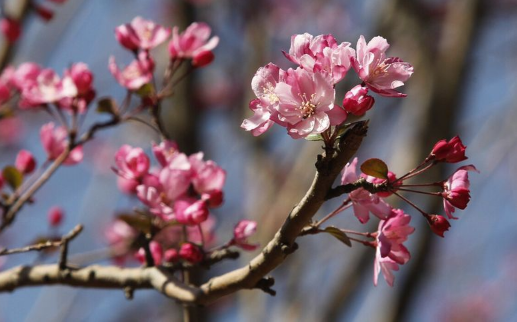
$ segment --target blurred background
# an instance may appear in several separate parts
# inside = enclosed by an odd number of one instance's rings
[[[214,63],[190,76],[163,107],[167,128],[185,153],[201,151],[228,171],[225,206],[215,210],[217,239],[222,243],[231,236],[234,223],[243,218],[255,220],[260,224],[255,240],[265,245],[306,191],[313,177],[316,156],[321,150],[321,143],[293,140],[278,126],[257,139],[239,128],[243,118],[251,116],[247,103],[254,97],[249,84],[256,70],[271,61],[285,69],[292,66],[280,52],[289,50],[291,35],[306,32],[314,35],[332,33],[338,41],[356,42],[361,33],[367,39],[380,34],[392,44],[388,53],[413,64],[415,72],[402,90],[409,95],[406,99],[376,97],[376,106],[365,115],[370,119],[370,131],[358,154],[360,161],[372,157],[383,158],[395,173],[405,173],[423,160],[437,140],[459,135],[467,146],[468,163],[475,164],[481,173],[471,175],[471,203],[442,239],[433,235],[415,210],[407,208],[416,231],[407,243],[413,258],[397,272],[393,289],[382,280],[376,288],[372,282],[374,251],[359,245],[349,248],[328,236],[311,236],[299,238],[299,249],[274,271],[276,298],[259,291],[240,291],[198,311],[202,321],[517,321],[517,246],[516,186],[517,178],[517,110],[515,104],[517,72],[517,1],[513,0],[263,0],[69,0],[62,5],[50,6],[56,13],[48,23],[33,13],[25,13],[22,38],[6,53],[5,66],[32,61],[60,72],[74,62],[84,61],[93,69],[98,97],[111,96],[121,102],[125,93],[106,68],[110,54],[127,64],[132,58],[115,40],[113,29],[139,15],[166,26],[185,26],[194,21],[206,21],[220,38]],[[63,234],[80,222],[86,229],[71,245],[71,253],[103,264],[111,261],[98,255],[106,246],[104,231],[118,211],[130,209],[139,202],[118,192],[115,175],[110,169],[115,151],[124,143],[150,150],[150,142],[159,140],[144,125],[128,124],[98,134],[97,139],[85,146],[85,162],[73,167],[63,167],[35,197],[36,203],[23,209],[13,226],[0,236],[0,246],[10,248],[30,244],[35,236],[49,234],[46,219],[48,208],[57,204],[66,210],[66,220],[56,233]],[[11,294],[0,293],[0,321],[182,321],[181,306],[153,291],[137,291],[132,301],[126,300],[122,291],[89,290],[60,287],[22,288]],[[43,161],[45,156],[39,141],[39,127],[51,119],[44,113],[23,112],[14,124],[0,123],[0,165],[11,164],[18,149],[26,148]],[[198,272],[197,280],[205,281],[211,276],[243,265],[259,251],[243,255],[238,261],[219,264],[209,272]],[[9,256],[2,269],[24,264],[55,260],[32,253]],[[349,229],[363,229],[350,212],[345,212],[330,223]],[[412,199],[431,213],[443,213],[441,200]],[[166,44],[153,51],[158,71],[165,69],[168,57]],[[351,70],[344,85],[337,90],[338,104],[348,88],[360,81]],[[320,209],[319,218],[333,210],[343,200],[333,200]],[[447,178],[456,168],[441,167],[431,177]],[[17,11],[20,1],[6,1],[7,9]],[[90,112],[87,123],[104,117]]]

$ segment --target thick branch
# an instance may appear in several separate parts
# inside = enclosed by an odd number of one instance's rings
[[[327,200],[343,195],[341,194],[349,193],[360,188],[364,189],[371,193],[385,192],[389,190],[389,187],[387,183],[375,184],[367,181],[362,177],[355,182],[343,185],[338,186],[330,190],[326,196],[326,200]]]

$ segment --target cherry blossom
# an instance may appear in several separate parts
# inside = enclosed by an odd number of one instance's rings
[[[205,200],[209,203],[210,207],[216,207],[222,204],[223,198],[223,194],[222,190],[226,179],[226,171],[224,170],[211,160],[203,161],[203,153],[199,152],[189,157],[189,161],[192,167],[193,172],[192,183],[195,189],[202,197]]]
[[[445,217],[438,215],[427,215],[426,218],[429,224],[431,229],[435,234],[439,236],[444,237],[445,230],[446,231],[448,231],[451,225],[450,224]]]
[[[42,126],[40,133],[40,137],[43,147],[47,154],[48,160],[54,160],[58,158],[66,149],[68,144],[68,134],[67,130],[63,127],[55,127],[54,123],[50,122]],[[78,146],[73,149],[69,154],[68,158],[62,163],[65,165],[73,165],[78,163],[82,161],[83,155],[82,146]]]
[[[388,42],[383,38],[378,36],[374,38],[367,44],[362,34],[357,43],[356,52],[357,56],[352,58],[352,66],[366,85],[373,91],[383,96],[394,97],[405,97],[407,95],[394,90],[403,85],[409,78],[413,72],[413,68],[409,63],[403,62],[399,57],[386,57],[385,53],[389,46]]]
[[[463,161],[467,159],[465,155],[466,147],[458,136],[455,136],[447,142],[446,140],[441,140],[437,142],[433,148],[429,158],[437,161],[441,161],[451,163],[455,163]]]
[[[127,179],[137,179],[142,178],[146,173],[147,175],[150,165],[150,161],[148,157],[141,148],[134,148],[129,145],[122,145],[119,149],[115,155],[115,161],[118,167],[116,171],[119,175]]]
[[[183,244],[182,244],[179,252],[179,256],[183,259],[191,263],[196,263],[200,262],[203,258],[203,254],[200,248],[197,246],[191,243],[185,243]]]
[[[14,19],[6,17],[5,17],[0,20],[0,29],[1,31],[9,42],[13,43],[18,39],[21,34],[21,26],[20,22]]]
[[[15,166],[21,173],[25,174],[29,174],[33,172],[36,167],[36,161],[32,153],[26,150],[21,150],[17,155],[15,162]]]
[[[62,208],[57,206],[53,206],[49,211],[48,214],[48,221],[50,225],[50,226],[55,227],[59,226],[62,222],[64,217],[64,212]]]
[[[141,49],[146,50],[153,49],[168,39],[171,34],[171,29],[159,25],[152,21],[144,19],[141,17],[137,16],[129,23],[118,26],[115,30],[116,37],[120,44],[128,49],[133,50]]]
[[[357,116],[361,116],[365,114],[369,109],[371,109],[375,101],[373,97],[367,94],[369,89],[358,84],[345,94],[343,101],[343,108],[349,113],[353,114]]]
[[[247,220],[243,220],[238,222],[234,228],[234,236],[231,242],[231,244],[239,247],[245,250],[251,251],[256,249],[260,245],[254,244],[249,243],[248,238],[252,236],[256,232],[257,224],[256,222]]]
[[[150,83],[153,77],[154,62],[150,56],[145,52],[142,52],[138,55],[138,59],[133,60],[130,64],[121,70],[120,70],[115,61],[114,56],[111,56],[109,62],[109,69],[112,74],[119,83],[122,86],[130,90],[136,91],[146,84]]]
[[[211,52],[217,45],[220,39],[216,36],[209,39],[211,31],[211,28],[206,23],[196,22],[190,25],[185,31],[180,34],[178,26],[173,28],[173,34],[171,42],[169,44],[169,52],[172,59],[191,59],[199,61],[206,61],[207,52]]]
[[[385,219],[391,212],[391,207],[381,198],[376,194],[372,194],[363,188],[359,188],[351,192],[348,196],[351,200],[354,214],[358,219],[363,224],[369,221],[369,216],[370,212],[381,219]],[[356,170],[358,159],[356,156],[352,162],[347,164],[344,168],[341,181],[342,185],[355,182],[360,178],[357,174]]]
[[[399,209],[393,209],[387,218],[379,222],[379,226],[376,238],[376,255],[374,265],[374,285],[378,284],[378,275],[381,271],[388,285],[393,286],[394,278],[393,271],[397,271],[400,265],[406,264],[410,257],[410,253],[403,244],[407,239],[410,234],[414,232],[414,228],[409,225],[411,217]]]
[[[30,108],[44,104],[55,103],[62,99],[67,98],[74,97],[78,94],[77,89],[71,77],[66,76],[62,79],[51,69],[42,69],[39,73],[35,81],[22,85],[21,101],[19,105],[22,108]]]
[[[453,216],[456,208],[465,209],[470,199],[470,184],[468,176],[468,171],[473,171],[480,172],[472,165],[467,165],[459,168],[444,182],[443,187],[444,191],[442,192],[444,207],[446,214],[449,219],[459,219]]]
[[[163,249],[160,243],[159,243],[155,241],[151,241],[149,244],[149,249],[155,265],[161,265],[163,258]],[[140,248],[136,254],[135,253],[135,257],[140,263],[144,264],[146,261],[146,257],[144,248]]]

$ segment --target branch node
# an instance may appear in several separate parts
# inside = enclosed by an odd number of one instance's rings
[[[126,286],[124,289],[124,294],[126,298],[126,299],[131,300],[134,298],[134,288],[133,288],[130,286]]]
[[[275,283],[275,281],[273,277],[269,276],[262,278],[256,283],[255,288],[260,289],[266,293],[272,295],[270,296],[274,296],[276,295],[276,291],[271,288]]]
[[[282,243],[281,246],[281,250],[285,255],[289,255],[296,251],[298,249],[298,245],[295,241],[294,243],[290,245],[288,244]]]

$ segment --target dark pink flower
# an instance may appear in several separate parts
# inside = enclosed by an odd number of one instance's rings
[[[138,55],[138,59],[133,60],[131,63],[122,70],[120,70],[115,61],[114,56],[111,56],[109,62],[109,69],[112,74],[119,83],[122,86],[130,90],[136,91],[146,84],[150,83],[153,77],[154,63],[150,56],[146,52],[142,52]]]
[[[392,171],[388,171],[388,180],[390,184],[390,186],[394,189],[396,189],[402,185],[402,181],[397,181],[397,176]],[[382,184],[386,182],[386,179],[376,178],[370,176],[366,176],[367,181],[369,181],[375,184]],[[383,198],[384,198],[388,197],[392,195],[392,192],[385,191],[387,192],[378,192],[377,195]]]
[[[257,224],[256,222],[247,220],[243,220],[238,222],[234,228],[234,236],[231,242],[231,244],[239,247],[245,250],[251,251],[256,249],[260,245],[254,244],[249,243],[248,238],[252,236],[256,232]]]
[[[161,265],[163,258],[163,250],[162,245],[155,241],[150,241],[149,246],[150,252],[156,266]],[[135,253],[135,257],[140,263],[144,264],[146,261],[145,252],[144,248],[140,248],[136,254]]]
[[[426,218],[431,229],[435,234],[441,237],[445,237],[444,236],[445,231],[448,231],[451,225],[450,224],[445,217],[438,215],[427,215]]]
[[[121,45],[131,50],[141,49],[148,50],[155,48],[168,39],[171,33],[170,28],[164,28],[163,26],[159,25],[152,21],[144,19],[140,17],[135,17],[131,22],[131,23],[118,26],[115,30],[115,34],[117,39]]]
[[[362,87],[361,85],[357,85],[345,94],[343,101],[343,108],[349,113],[353,114],[357,116],[361,116],[365,114],[369,109],[371,109],[375,101],[373,97],[369,95],[367,95],[368,91],[368,87]]]
[[[53,19],[54,13],[54,11],[44,6],[34,3],[32,3],[32,8],[36,13],[38,15],[44,20],[47,22]]]
[[[65,71],[65,77],[70,77],[75,85],[77,89],[78,95],[83,95],[87,94],[93,90],[92,83],[93,85],[93,74],[85,63],[80,62],[78,63],[74,63],[70,68]]]
[[[414,232],[414,228],[409,225],[411,217],[399,209],[393,209],[388,217],[384,220],[380,221],[376,239],[377,246],[376,249],[376,256],[374,264],[374,285],[378,284],[378,274],[382,271],[384,277],[389,286],[393,286],[394,278],[393,271],[398,271],[400,265],[406,264],[410,257],[410,253],[403,244],[407,239],[408,235]]]
[[[175,249],[173,248],[165,251],[164,256],[164,261],[168,263],[172,263],[177,262],[180,258],[179,252]]]
[[[348,196],[351,200],[354,214],[358,219],[363,224],[369,221],[370,215],[369,217],[370,212],[379,218],[384,219],[391,213],[392,209],[387,203],[376,194],[372,194],[363,188],[359,188],[351,192]],[[347,163],[343,171],[341,182],[343,185],[346,184],[355,182],[360,178],[357,174],[356,169],[358,160],[356,156],[351,163]]]
[[[342,80],[351,66],[350,58],[354,56],[355,52],[350,46],[350,43],[344,42],[338,45],[336,39],[331,35],[319,35],[315,37],[307,33],[291,36],[291,46],[288,54],[284,52],[284,55],[291,61],[301,66],[302,68],[312,72],[317,72],[326,73],[332,79],[333,85]]]
[[[0,29],[1,31],[9,42],[13,43],[18,39],[21,34],[21,26],[18,20],[5,17],[0,20]]]
[[[433,158],[437,161],[441,161],[451,163],[455,163],[466,160],[467,158],[465,155],[466,147],[458,136],[454,136],[450,141],[442,140],[438,141],[433,148],[429,158]]]
[[[54,123],[50,122],[42,126],[40,133],[40,138],[43,146],[47,154],[48,160],[54,160],[58,158],[65,150],[68,144],[68,134],[67,130],[63,127],[57,127],[56,129]],[[63,164],[68,165],[73,165],[78,163],[82,161],[83,155],[82,146],[78,146],[72,150],[67,158]]]
[[[21,173],[25,174],[29,174],[33,172],[36,166],[36,161],[33,156],[32,153],[26,150],[21,150],[18,154],[15,161],[15,166]]]
[[[201,61],[202,59],[206,59],[207,52],[211,52],[217,45],[220,39],[216,36],[209,39],[211,31],[211,29],[207,24],[203,23],[194,22],[183,32],[179,35],[179,27],[173,27],[173,34],[171,42],[169,44],[169,52],[172,59],[192,59],[195,61]]]
[[[409,64],[396,57],[386,57],[385,53],[389,46],[388,42],[383,38],[378,36],[374,38],[367,44],[362,34],[358,41],[356,51],[357,56],[352,58],[352,66],[366,85],[373,91],[381,95],[391,97],[405,97],[407,95],[394,90],[403,85],[409,78],[413,72],[413,67]]]
[[[203,258],[203,254],[201,249],[197,246],[191,243],[185,243],[183,244],[182,244],[179,252],[179,256],[183,259],[189,262],[194,264],[200,262]]]
[[[148,173],[150,165],[150,161],[148,157],[141,148],[134,148],[128,145],[122,145],[119,149],[115,155],[115,161],[117,165],[117,173],[121,176],[127,179],[137,179],[141,178]]]
[[[468,171],[473,171],[480,172],[472,165],[469,165],[458,168],[448,180],[444,182],[443,187],[444,190],[442,194],[443,197],[444,207],[446,214],[449,219],[459,219],[453,216],[454,211],[455,213],[455,208],[465,209],[470,199],[470,184],[468,176]]]
[[[198,225],[207,220],[209,212],[205,201],[201,200],[196,200],[188,198],[176,200],[174,204],[174,212],[175,218],[180,224],[189,225]]]
[[[48,214],[48,220],[49,224],[53,227],[57,227],[61,224],[64,217],[64,212],[62,208],[57,206],[53,206],[49,211]]]

